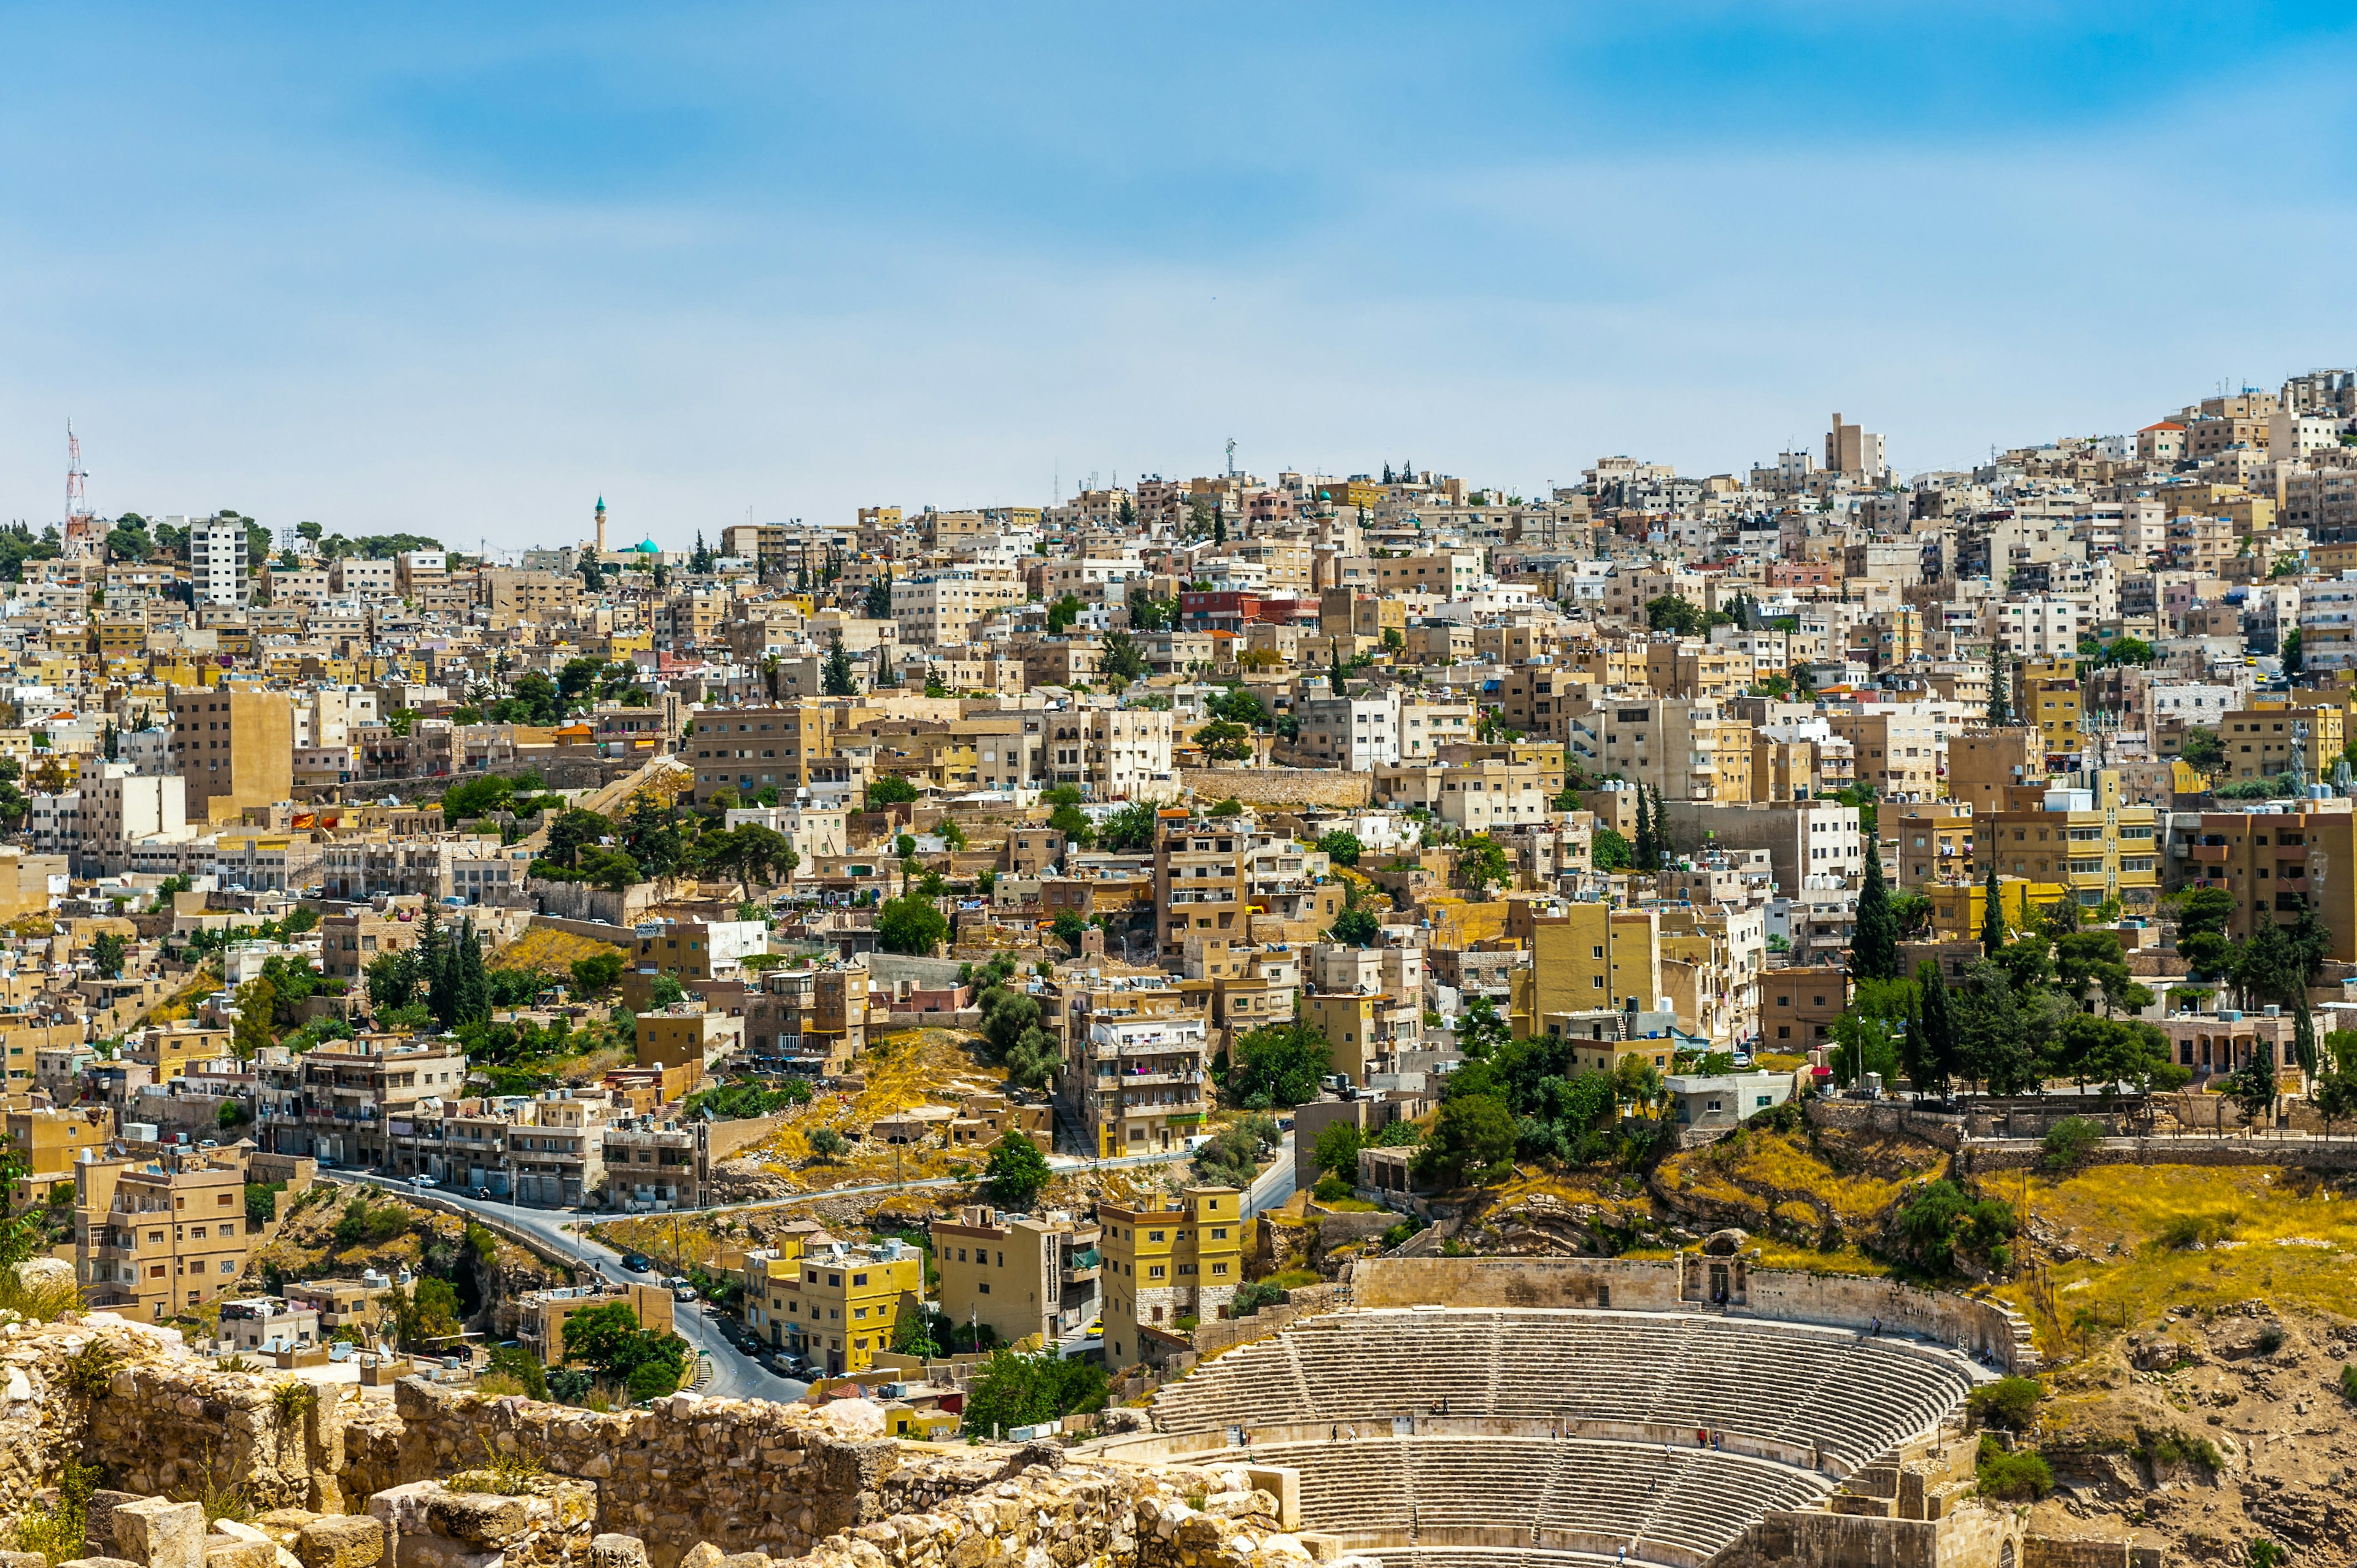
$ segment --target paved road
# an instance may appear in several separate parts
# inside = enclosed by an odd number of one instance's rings
[[[652,1284],[659,1276],[625,1271],[618,1251],[595,1240],[597,1226],[647,1215],[585,1214],[577,1210],[525,1207],[469,1197],[437,1186],[430,1195],[458,1208],[490,1215],[533,1234],[604,1279]],[[708,1303],[683,1305],[674,1322],[681,1332],[712,1363],[713,1378],[700,1391],[719,1397],[789,1401],[800,1398],[809,1384],[778,1376],[738,1349],[712,1317]],[[965,1185],[953,1177],[826,1189],[780,1199],[764,1199],[670,1212],[683,1214],[733,1212],[829,1198]],[[1243,1211],[1247,1219],[1282,1204],[1294,1191],[1292,1136],[1288,1132],[1279,1148],[1275,1164],[1251,1185]],[[1070,1156],[1052,1156],[1050,1164],[1061,1175],[1086,1169],[1148,1165],[1189,1158],[1186,1151],[1092,1162]],[[328,1174],[335,1179],[360,1179],[408,1195],[417,1192],[406,1180],[371,1171],[339,1169]],[[1077,1337],[1064,1346],[1067,1355],[1081,1347]]]
[[[785,1401],[798,1399],[809,1385],[776,1376],[737,1349],[710,1316],[707,1303],[682,1304],[674,1326],[697,1351],[710,1359],[714,1376],[699,1391],[718,1397]],[[460,1209],[485,1214],[534,1235],[558,1253],[573,1257],[590,1272],[608,1280],[655,1283],[655,1274],[625,1272],[616,1253],[570,1229],[582,1218],[570,1210],[530,1208],[473,1198],[438,1187],[430,1195]],[[359,1179],[407,1194],[415,1193],[406,1181],[375,1173],[343,1169],[331,1173],[336,1179]]]
[[[1282,1206],[1296,1191],[1294,1133],[1287,1132],[1279,1146],[1275,1164],[1255,1179],[1246,1193],[1242,1208],[1243,1218],[1248,1219]]]

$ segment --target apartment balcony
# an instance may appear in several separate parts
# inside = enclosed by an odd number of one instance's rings
[[[2194,844],[2190,846],[2190,856],[2197,864],[2222,865],[2226,862],[2228,846],[2222,844]]]

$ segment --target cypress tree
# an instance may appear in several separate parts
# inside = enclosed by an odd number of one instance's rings
[[[1985,956],[1993,958],[2004,944],[2006,929],[2001,906],[2001,889],[1992,845],[1992,859],[1986,881],[1985,895],[1986,907],[1980,939]]]
[[[1637,812],[1633,854],[1636,867],[1648,873],[1658,868],[1658,852],[1652,818],[1645,789],[1641,785],[1637,790]]]
[[[1962,1052],[1957,1036],[1949,993],[1936,963],[1926,961],[1918,965],[1917,977],[1921,998],[1921,1013],[1929,1061],[1932,1069],[1931,1085],[1944,1094],[1961,1061]]]
[[[463,925],[457,950],[457,1023],[488,1022],[490,1009],[490,989],[479,938],[468,918]]]
[[[2007,660],[2002,649],[1993,649],[1990,664],[1990,695],[1987,720],[1992,730],[2006,727],[2012,723]]]
[[[1898,978],[1898,930],[1880,863],[1878,838],[1869,835],[1866,852],[1864,886],[1859,897],[1851,954],[1851,972],[1857,980],[1890,980]]]
[[[1652,790],[1653,807],[1653,836],[1656,852],[1664,863],[1675,855],[1676,851],[1662,792],[1656,786]]]

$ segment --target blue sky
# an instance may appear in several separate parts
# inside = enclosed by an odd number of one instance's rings
[[[856,505],[1037,501],[1089,476],[1213,472],[1231,435],[1246,467],[1361,471],[1402,459],[1529,491],[1618,451],[1718,472],[1818,439],[1831,409],[1885,432],[1903,469],[1964,463],[1996,443],[2136,427],[2218,385],[2357,360],[2346,260],[2356,239],[2350,25],[2320,5],[2181,17],[2147,6],[1535,5],[57,7],[14,4],[0,24],[0,516],[53,521],[61,509],[64,420],[77,422],[101,510],[210,510],[511,546],[574,540],[600,492],[623,529],[673,545],[746,517],[845,518]]]

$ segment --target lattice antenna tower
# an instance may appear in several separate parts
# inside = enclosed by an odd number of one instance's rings
[[[69,464],[67,475],[64,521],[69,530],[76,521],[90,521],[95,515],[90,510],[86,494],[87,473],[83,464],[79,439],[69,418],[68,426]]]

